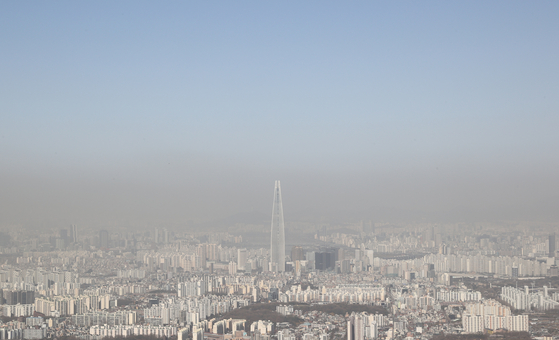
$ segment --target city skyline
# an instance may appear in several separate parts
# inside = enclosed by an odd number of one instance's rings
[[[508,339],[506,331],[521,332],[526,340],[559,333],[555,315],[559,307],[559,269],[553,255],[556,244],[554,233],[547,229],[505,225],[453,225],[436,227],[430,224],[416,225],[414,230],[380,223],[359,223],[343,230],[322,230],[310,241],[292,247],[289,265],[283,273],[270,265],[270,248],[254,244],[243,235],[211,231],[170,233],[167,241],[166,228],[122,233],[103,229],[96,237],[91,229],[80,233],[76,242],[71,241],[76,225],[53,231],[26,232],[22,230],[9,230],[14,242],[0,246],[0,303],[3,317],[0,321],[0,339],[54,338],[70,334],[83,338],[145,334],[170,337],[223,340],[236,330],[246,335],[242,340],[274,340],[277,329],[278,339],[294,335],[311,340],[375,340],[404,339],[410,335],[423,340],[459,334],[486,333],[491,340]],[[282,204],[280,183],[275,182],[274,201]],[[314,324],[311,331],[305,324],[298,326],[302,321]],[[499,336],[489,335],[496,330]],[[334,332],[325,333],[325,327]]]
[[[271,258],[270,262],[272,267],[273,272],[285,272],[285,258],[286,254],[285,249],[286,245],[285,240],[285,230],[281,189],[280,181],[276,179],[274,189],[274,197],[273,201],[270,238],[271,242],[270,251]]]
[[[76,1],[63,0],[51,2],[0,1],[0,258],[0,340],[520,340],[559,340],[559,94],[559,1],[495,1],[277,2],[230,2]],[[274,182],[271,217],[269,195]]]

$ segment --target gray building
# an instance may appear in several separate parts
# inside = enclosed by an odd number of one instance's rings
[[[279,272],[285,272],[285,232],[283,211],[280,182],[279,180],[275,182],[271,229],[271,266],[272,271]]]

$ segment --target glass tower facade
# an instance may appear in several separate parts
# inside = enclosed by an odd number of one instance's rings
[[[285,272],[285,232],[282,201],[280,181],[278,179],[275,184],[272,214],[271,231],[271,245],[270,252],[271,254],[270,269],[275,272]]]

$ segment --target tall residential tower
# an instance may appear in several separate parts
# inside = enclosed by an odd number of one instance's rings
[[[270,263],[272,272],[285,272],[285,232],[283,212],[280,182],[279,180],[275,182],[271,229],[271,246],[270,251],[271,255],[271,259]]]

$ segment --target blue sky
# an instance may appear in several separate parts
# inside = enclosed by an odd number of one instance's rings
[[[200,2],[196,3],[123,1],[71,2],[0,2],[0,42],[2,49],[0,68],[0,172],[7,188],[1,201],[24,214],[35,214],[26,202],[48,207],[54,217],[68,214],[68,203],[77,204],[83,211],[108,198],[88,187],[92,183],[143,183],[158,192],[205,208],[180,213],[172,209],[151,215],[153,219],[182,220],[201,211],[198,218],[252,210],[267,211],[275,179],[283,179],[284,191],[290,188],[300,210],[319,208],[304,202],[316,201],[318,207],[358,206],[361,213],[380,206],[422,211],[489,210],[500,211],[493,215],[506,220],[508,212],[527,206],[525,218],[538,218],[550,212],[537,209],[539,202],[558,202],[559,127],[559,3],[550,1],[378,2],[359,3],[321,2]],[[136,196],[123,184],[111,193],[115,207]],[[36,193],[26,184],[35,181],[61,196],[57,201]],[[128,219],[155,203],[147,197],[122,214]],[[255,189],[233,203],[214,197],[235,194],[249,185]],[[90,215],[116,217],[103,208]],[[378,192],[363,205],[364,192]],[[323,190],[338,198],[318,199]],[[479,204],[477,197],[492,197]],[[195,198],[206,195],[207,203]],[[413,183],[407,187],[391,183]],[[14,213],[9,222],[19,220]],[[486,183],[497,183],[492,189]]]

